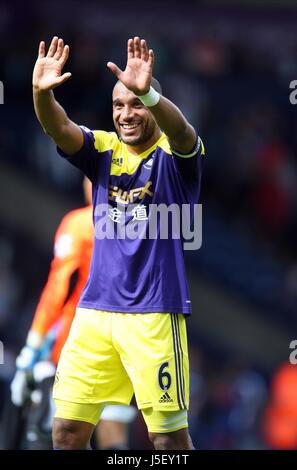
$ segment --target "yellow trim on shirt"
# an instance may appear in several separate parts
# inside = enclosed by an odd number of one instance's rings
[[[149,148],[140,154],[136,155],[129,152],[126,145],[118,139],[118,144],[111,149],[113,150],[112,161],[110,171],[110,175],[120,176],[123,173],[131,175],[136,171],[141,161],[149,157],[157,147],[161,147],[164,151],[170,154],[170,148],[166,137],[163,133],[160,138]],[[118,158],[118,160],[122,159],[122,164],[120,165],[116,163]]]

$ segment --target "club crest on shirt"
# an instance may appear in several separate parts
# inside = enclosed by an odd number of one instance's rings
[[[144,168],[148,170],[152,168],[153,162],[153,158],[150,158],[143,166]]]

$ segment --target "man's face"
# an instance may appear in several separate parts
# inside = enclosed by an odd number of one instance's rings
[[[122,83],[118,82],[115,86],[113,92],[113,119],[116,130],[123,142],[129,145],[134,146],[147,142],[153,135],[157,128],[157,125],[152,115],[135,94],[128,90]]]

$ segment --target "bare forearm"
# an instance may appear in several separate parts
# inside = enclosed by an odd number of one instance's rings
[[[182,133],[187,129],[188,124],[185,118],[179,109],[169,100],[165,97],[161,96],[159,101],[157,105],[150,108],[150,110],[154,116],[159,126],[165,133],[169,138],[173,138],[177,135]]]
[[[82,133],[79,127],[69,119],[64,109],[56,100],[52,90],[41,91],[33,87],[33,97],[35,113],[43,129],[54,141],[59,147],[67,153],[70,154],[77,152],[81,147],[83,143],[83,138]]]
[[[55,99],[54,94],[52,90],[43,91],[39,91],[33,88],[33,95],[34,107],[36,115],[39,121],[45,132],[55,140],[63,133],[64,126],[68,124],[69,120],[66,113],[62,107]]]
[[[183,153],[186,153],[191,151],[195,143],[196,135],[194,128],[190,125],[178,107],[165,97],[161,96],[157,105],[149,108],[158,124],[158,125],[165,133],[173,147]]]

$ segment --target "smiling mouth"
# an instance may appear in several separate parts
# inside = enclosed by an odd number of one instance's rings
[[[139,124],[141,123],[135,123],[131,124],[120,124],[120,127],[126,131],[132,131],[141,125]]]

